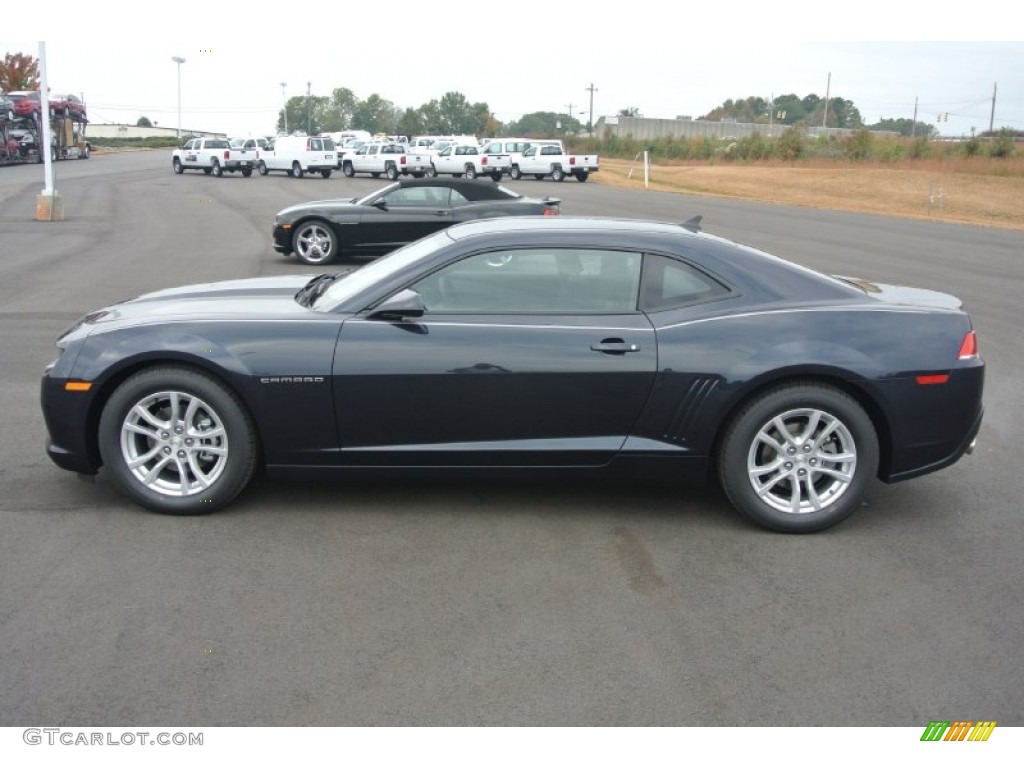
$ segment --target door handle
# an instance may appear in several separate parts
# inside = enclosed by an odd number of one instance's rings
[[[622,354],[640,351],[641,348],[639,344],[626,342],[620,339],[607,339],[598,343],[592,344],[590,350],[607,354]]]
[[[445,210],[440,210],[435,212],[436,217],[437,216],[443,216],[448,215],[449,212]]]

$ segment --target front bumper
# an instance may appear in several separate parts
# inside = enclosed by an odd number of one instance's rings
[[[280,225],[275,225],[272,231],[272,237],[273,249],[278,252],[286,255],[292,253],[292,240],[291,231],[285,229]]]
[[[41,403],[48,434],[45,445],[46,454],[57,466],[67,470],[85,474],[96,474],[102,463],[96,442],[88,437],[95,429],[90,429],[89,414],[93,393],[68,392],[63,388],[67,380],[44,375],[41,384]]]

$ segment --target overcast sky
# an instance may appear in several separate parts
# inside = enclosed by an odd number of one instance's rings
[[[484,102],[505,123],[532,111],[572,111],[586,123],[593,83],[593,119],[636,106],[645,117],[701,116],[728,99],[786,94],[825,96],[831,72],[831,94],[853,101],[868,125],[882,118],[911,118],[918,98],[918,120],[934,124],[946,136],[988,130],[994,85],[998,83],[994,126],[1024,127],[1024,42],[983,40],[1015,32],[997,3],[973,14],[960,10],[923,28],[912,15],[942,15],[938,6],[924,13],[895,9],[893,2],[810,3],[797,0],[779,3],[668,4],[641,0],[615,6],[564,3],[546,14],[542,3],[516,17],[500,3],[411,3],[395,0],[385,3],[335,5],[319,22],[311,9],[330,9],[332,4],[254,6],[240,17],[237,5],[209,5],[212,31],[250,26],[253,34],[198,39],[166,32],[175,26],[175,11],[140,3],[131,10],[76,17],[75,27],[47,26],[47,72],[51,91],[84,94],[92,122],[134,122],[143,114],[160,125],[177,126],[177,66],[170,57],[181,56],[181,126],[245,136],[272,133],[284,96],[305,95],[308,82],[314,95],[328,95],[334,87],[348,87],[361,99],[375,93],[403,108],[416,107],[449,91],[459,91],[471,102]],[[0,52],[38,53],[38,38],[0,40]],[[938,113],[949,113],[948,122],[936,123]]]

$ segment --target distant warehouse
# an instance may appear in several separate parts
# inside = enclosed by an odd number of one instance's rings
[[[778,137],[792,126],[784,124],[744,123],[729,121],[709,121],[684,118],[670,119],[618,116],[602,116],[595,124],[594,132],[599,138],[608,135],[620,138],[631,137],[638,140],[651,140],[663,138],[699,138],[738,139],[753,135],[761,135],[767,137]],[[851,136],[859,131],[853,129],[814,127],[809,126],[804,129],[805,134],[812,137],[823,135],[840,138]],[[897,136],[896,132],[873,131],[872,133]]]
[[[107,123],[108,124],[89,122],[88,131],[90,138],[140,138],[163,137],[176,137],[179,130],[175,127],[156,126],[148,127],[134,125]],[[216,132],[183,128],[179,131],[182,137],[228,138],[226,133]]]

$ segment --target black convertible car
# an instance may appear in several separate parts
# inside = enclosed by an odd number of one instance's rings
[[[287,208],[277,214],[272,234],[275,251],[285,254],[293,253],[305,264],[322,265],[335,261],[340,257],[379,256],[420,238],[454,224],[486,218],[531,215],[559,215],[560,200],[550,197],[543,199],[525,197],[501,185],[485,181],[433,178],[400,180],[361,199],[312,201]]]
[[[316,477],[370,471],[467,472],[656,472],[683,480],[702,480],[715,472],[733,505],[757,522],[774,530],[804,532],[827,528],[857,509],[874,479],[898,481],[948,467],[971,449],[982,418],[983,364],[969,317],[951,295],[828,276],[687,227],[647,222],[564,217],[500,219],[464,224],[439,232],[345,275],[256,278],[158,291],[86,315],[59,338],[60,356],[46,369],[41,390],[51,458],[62,468],[94,475],[102,465],[114,486],[148,508],[181,515],[217,509],[242,492],[260,463],[273,475]]]

